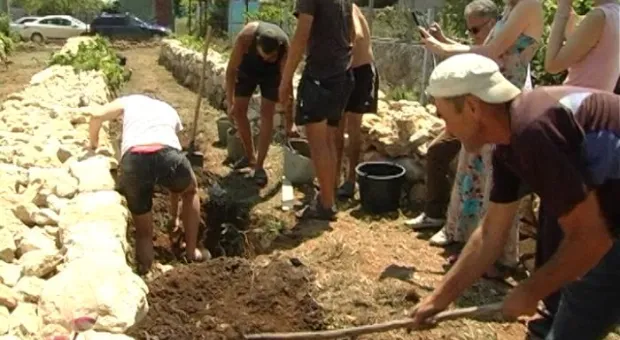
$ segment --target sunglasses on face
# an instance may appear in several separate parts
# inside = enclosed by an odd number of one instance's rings
[[[484,23],[473,27],[467,28],[467,31],[474,35],[475,35],[479,34],[483,27],[490,23],[491,20],[489,19]]]

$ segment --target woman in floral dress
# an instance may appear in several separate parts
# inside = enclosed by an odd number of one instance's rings
[[[434,53],[445,56],[461,53],[478,53],[492,58],[497,61],[504,76],[516,86],[525,90],[532,89],[529,65],[537,50],[543,32],[544,20],[542,5],[538,0],[506,0],[504,11],[501,18],[496,24],[483,46],[471,46],[456,44],[449,45],[439,42],[423,29],[421,30],[426,47]],[[486,211],[492,179],[491,155],[494,145],[487,145],[477,153],[469,153],[462,149],[460,153],[456,176],[447,213],[447,221],[443,228],[430,239],[431,244],[442,246],[457,242],[465,242],[479,223]],[[503,276],[505,269],[515,268],[518,263],[518,221],[515,217],[515,223],[503,255],[489,275],[493,277]]]

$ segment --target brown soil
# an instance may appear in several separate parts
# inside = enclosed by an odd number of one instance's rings
[[[128,334],[138,339],[206,339],[210,340],[241,339],[243,334],[318,329],[323,327],[321,309],[311,296],[311,275],[308,269],[296,261],[277,260],[273,261],[266,259],[266,264],[256,264],[262,261],[249,262],[238,258],[220,258],[206,263],[177,267],[148,284],[150,291],[149,295],[150,311],[145,321]]]
[[[2,65],[0,65],[0,100],[3,100],[9,94],[20,91],[29,83],[32,76],[47,67],[47,63],[53,51],[58,48],[53,46],[43,47],[34,46],[31,50],[24,47],[25,51],[21,51],[21,48],[8,58],[12,62],[7,69]],[[21,44],[16,46],[22,46]]]

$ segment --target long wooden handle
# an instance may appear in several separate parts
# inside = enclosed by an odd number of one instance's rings
[[[205,23],[206,27],[205,41],[204,45],[202,63],[202,69],[201,76],[199,80],[199,85],[198,89],[197,102],[195,107],[195,111],[191,138],[190,142],[193,147],[197,132],[198,119],[200,114],[200,110],[202,101],[206,72],[207,64],[207,58],[211,39],[211,35],[212,35],[208,19]],[[204,11],[208,11],[208,5],[209,1],[206,1]]]
[[[321,340],[354,337],[366,334],[384,332],[402,328],[410,328],[413,324],[413,319],[407,318],[378,324],[355,327],[337,330],[310,332],[286,333],[268,333],[248,335],[244,336],[246,340]],[[495,303],[481,306],[456,309],[442,312],[436,315],[433,321],[439,322],[463,318],[472,318],[489,317],[501,311],[502,303]]]

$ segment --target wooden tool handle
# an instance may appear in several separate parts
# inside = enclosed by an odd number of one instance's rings
[[[208,19],[205,23],[206,27],[205,40],[203,50],[202,67],[197,96],[197,100],[195,108],[194,120],[193,122],[191,140],[190,142],[193,147],[195,142],[197,131],[198,119],[200,115],[200,110],[203,97],[204,84],[205,80],[207,65],[207,58],[212,34]],[[205,1],[205,11],[208,11],[208,7],[209,1]]]
[[[378,324],[355,327],[337,330],[310,332],[284,333],[269,333],[249,335],[245,336],[245,340],[319,340],[355,337],[366,334],[384,332],[402,328],[410,328],[413,324],[413,319],[407,318]],[[457,309],[442,312],[436,315],[433,319],[434,323],[462,318],[472,318],[489,317],[501,311],[502,303],[496,303],[481,306]]]

